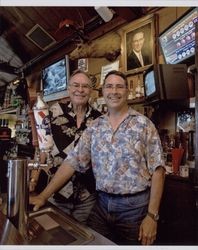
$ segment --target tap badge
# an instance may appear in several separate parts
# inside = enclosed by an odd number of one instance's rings
[[[36,126],[38,138],[39,144],[39,148],[43,150],[46,150],[52,147],[53,145],[53,141],[52,137],[51,130],[50,118],[48,110],[47,109],[45,110],[35,110],[35,114]]]
[[[48,115],[44,115],[46,114],[42,111],[39,111],[38,114],[39,115],[41,119],[40,120],[41,123],[36,125],[37,127],[37,129],[44,129],[46,131],[46,135],[51,135],[51,131],[50,120],[49,113]]]

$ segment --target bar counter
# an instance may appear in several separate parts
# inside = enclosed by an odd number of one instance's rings
[[[198,215],[196,205],[196,196],[198,192],[195,192],[195,189],[191,181],[187,178],[171,175],[166,177],[165,182],[165,186],[161,204],[160,213],[160,219],[158,225],[158,232],[157,239],[155,243],[157,245],[197,245],[197,226],[196,222],[198,218]],[[17,230],[10,221],[6,218],[5,211],[5,205],[3,209],[1,204],[0,209],[0,245],[34,245],[34,243],[25,242],[22,237]],[[81,228],[85,230],[85,234],[89,235],[91,234],[95,237],[82,245],[115,245],[115,244],[90,228],[86,227]],[[65,239],[65,235],[61,237],[58,232],[58,236],[60,236],[60,242],[58,242],[58,246]],[[42,241],[40,245],[47,245]],[[48,207],[46,212],[51,212]],[[4,198],[4,206],[5,204],[5,196]],[[44,238],[46,241],[46,233]],[[78,226],[77,223],[73,226]],[[69,245],[67,244],[61,244],[64,245]]]
[[[44,242],[50,236],[45,233],[43,236],[44,238],[41,237],[38,241],[32,241],[32,242],[24,239],[16,228],[6,216],[6,198],[4,193],[3,196],[3,204],[0,205],[0,245],[48,245],[50,244]],[[79,245],[115,245],[115,243],[114,243],[95,231],[90,228],[80,224],[80,223],[74,221],[70,216],[66,215],[64,215],[67,220],[67,221],[72,224],[68,224],[70,229],[73,224],[74,230],[76,227],[76,232],[80,230],[82,230],[82,234],[89,236],[90,234],[90,240],[84,240],[84,244],[82,238],[81,241],[78,238],[76,242],[78,246]],[[60,233],[58,231],[58,235],[56,238],[56,245],[69,245],[66,242],[67,242],[66,237],[67,239],[67,232],[64,232],[64,237],[62,233],[62,237],[61,235],[61,230]],[[55,207],[52,204],[46,208],[46,211],[53,212]],[[29,223],[31,220],[31,213],[30,212],[29,219]],[[58,209],[57,207],[57,211],[59,211]],[[53,245],[53,242],[52,244],[49,245]],[[40,213],[39,210],[38,213]],[[48,205],[50,204],[49,202]]]
[[[13,225],[0,210],[0,245],[23,245],[24,243],[24,241],[22,237],[17,230]]]

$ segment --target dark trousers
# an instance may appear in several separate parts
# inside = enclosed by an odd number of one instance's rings
[[[148,188],[146,191],[138,193],[134,195],[125,196],[117,195],[113,195],[102,192],[98,192],[98,196],[97,201],[95,205],[92,210],[88,219],[88,225],[93,229],[107,238],[119,245],[139,245],[138,237],[139,233],[139,227],[143,219],[147,213],[150,191]]]

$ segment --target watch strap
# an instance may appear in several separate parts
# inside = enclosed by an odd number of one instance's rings
[[[154,221],[158,221],[159,219],[159,214],[157,213],[154,214],[148,211],[147,214],[147,215],[153,219]]]

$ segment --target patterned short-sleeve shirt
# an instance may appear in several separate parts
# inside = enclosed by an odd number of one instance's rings
[[[50,108],[50,113],[51,125],[54,142],[52,153],[54,166],[51,170],[52,173],[55,173],[57,169],[61,164],[66,157],[68,152],[74,148],[83,132],[92,121],[101,115],[101,113],[93,108],[88,104],[86,112],[84,119],[79,128],[77,126],[77,119],[75,114],[71,103],[57,103],[59,102],[53,104]],[[69,197],[73,202],[74,200],[78,201],[81,190],[88,189],[89,193],[95,192],[95,181],[91,171],[87,171],[86,174],[77,173],[70,179],[73,183],[73,187],[74,191],[73,195]],[[62,197],[58,192],[54,195],[56,199],[60,199],[63,201],[68,200],[64,197]]]
[[[118,128],[114,132],[109,122],[106,114],[96,119],[91,126],[84,131],[77,145],[73,151],[70,151],[66,159],[75,169],[82,172],[88,169],[91,160],[94,175],[96,179],[96,189],[110,193],[123,194],[135,193],[144,190],[151,185],[151,177],[153,173],[158,166],[164,166],[163,151],[162,152],[161,142],[157,131],[153,123],[148,118],[132,109],[129,109],[127,117],[121,123]]]

